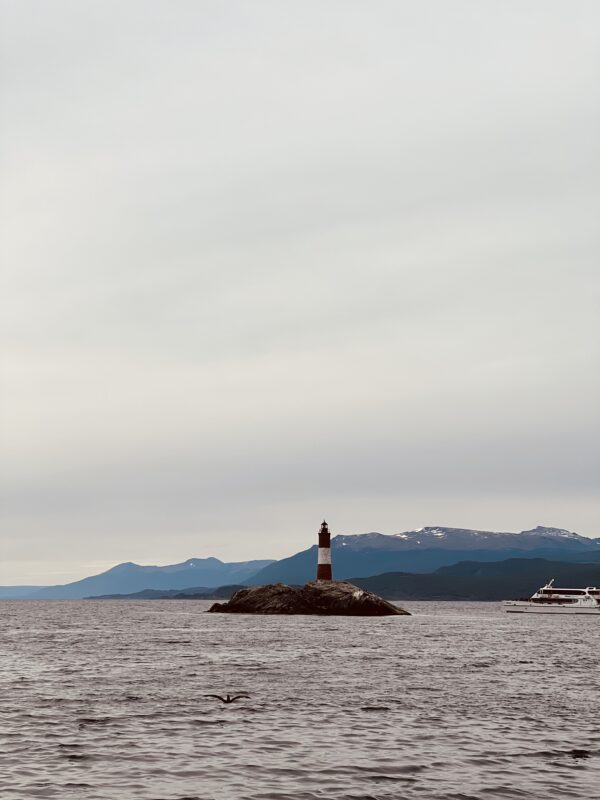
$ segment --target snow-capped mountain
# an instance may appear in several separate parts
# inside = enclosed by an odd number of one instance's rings
[[[436,526],[430,526],[395,534],[368,533],[355,535],[341,535],[334,538],[331,545],[335,548],[348,547],[354,550],[368,548],[392,550],[406,550],[432,548],[441,549],[478,549],[483,548],[496,549],[515,548],[521,550],[529,550],[535,547],[579,547],[600,551],[600,539],[591,539],[565,529],[541,526],[518,533],[498,532]]]
[[[592,539],[567,530],[541,526],[518,533],[486,531],[438,526],[430,526],[394,534],[370,533],[334,536],[331,542],[334,578],[340,579],[373,575],[394,571],[419,573],[432,571],[464,560],[497,561],[509,558],[540,558],[573,561],[600,561],[600,539]],[[262,569],[246,582],[254,584],[281,582],[300,584],[315,577],[316,545],[288,558],[273,563]]]

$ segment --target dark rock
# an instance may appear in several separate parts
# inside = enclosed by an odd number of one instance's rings
[[[302,587],[291,587],[281,583],[241,589],[235,593],[228,603],[214,603],[208,611],[220,613],[334,615],[365,616],[408,615],[408,612],[395,606],[378,596],[347,582],[327,581],[313,581]]]

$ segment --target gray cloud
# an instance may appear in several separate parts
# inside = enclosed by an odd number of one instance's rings
[[[172,561],[192,555],[280,556],[303,546],[325,511],[338,531],[397,530],[432,523],[518,530],[545,521],[597,536],[598,418],[598,176],[600,14],[596,2],[315,3],[57,2],[47,5],[3,1],[1,13],[3,131],[0,135],[3,279],[2,399],[4,515],[1,538],[0,583],[74,577],[118,559]]]

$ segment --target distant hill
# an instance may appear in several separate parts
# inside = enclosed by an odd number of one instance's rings
[[[588,538],[563,529],[539,527],[519,533],[502,533],[441,527],[428,527],[393,535],[371,533],[348,536],[342,534],[332,539],[332,554],[334,577],[340,580],[355,577],[365,577],[391,571],[418,573],[429,573],[439,568],[476,557],[478,561],[492,562],[512,558],[543,558],[552,560],[600,562],[600,540]],[[244,582],[254,585],[281,582],[292,584],[302,584],[314,578],[317,558],[317,545],[289,557],[269,564]]]
[[[137,592],[129,593],[118,593],[102,595],[93,595],[83,598],[87,600],[141,600],[170,598],[178,594],[185,593],[205,594],[211,591],[208,587],[192,587],[188,589],[145,589]]]
[[[228,585],[211,589],[204,587],[192,587],[184,589],[170,590],[161,590],[147,589],[139,592],[128,594],[113,594],[87,597],[86,600],[126,600],[171,599],[200,599],[204,600],[221,599],[229,599],[237,590],[245,587],[241,585]]]
[[[574,563],[531,558],[518,558],[495,562],[467,561],[438,569],[435,573],[423,574],[391,572],[369,577],[354,577],[349,580],[360,587],[374,592],[387,599],[398,600],[478,600],[485,601],[509,599],[516,596],[528,596],[553,577],[556,584],[574,588],[594,585],[600,587],[600,564]],[[146,590],[131,594],[120,594],[87,598],[92,600],[103,599],[135,600],[160,599],[227,599],[242,586],[230,585],[211,589],[195,587],[178,590]]]
[[[498,563],[465,562],[441,569],[431,574],[410,574],[398,572],[390,572],[370,577],[358,577],[351,579],[352,583],[376,593],[387,599],[400,600],[503,600],[521,596],[528,597],[553,577],[556,585],[574,588],[589,586],[600,586],[600,564],[581,564],[534,559],[510,559]]]
[[[38,591],[46,587],[38,586],[0,586],[0,599],[20,599],[28,597],[34,592]]]
[[[52,586],[39,589],[26,596],[31,599],[79,599],[91,596],[114,594],[128,594],[148,589],[175,589],[180,590],[192,586],[211,588],[233,583],[242,584],[252,575],[271,562],[266,560],[227,563],[214,558],[190,559],[179,564],[164,566],[142,566],[130,562],[118,565],[100,574],[61,586]]]
[[[537,559],[510,558],[506,560],[495,562],[464,561],[450,566],[439,568],[435,574],[439,575],[463,577],[467,576],[484,577],[518,577],[525,576],[531,579],[540,579],[545,580],[554,577],[557,582],[571,581],[575,580],[579,582],[590,580],[600,582],[600,563],[574,563]]]

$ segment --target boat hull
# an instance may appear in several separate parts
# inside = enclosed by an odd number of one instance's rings
[[[567,615],[588,615],[600,617],[600,608],[577,606],[570,607],[564,606],[544,606],[540,604],[518,604],[505,604],[505,611],[508,613],[525,613],[544,614]]]

